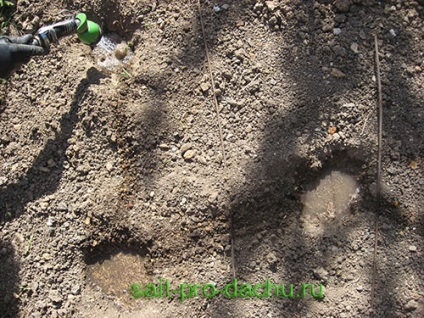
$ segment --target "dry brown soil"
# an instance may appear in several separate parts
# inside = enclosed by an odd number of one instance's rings
[[[47,56],[34,58],[2,86],[0,113],[0,317],[424,317],[423,223],[424,157],[423,127],[424,103],[424,9],[422,1],[324,0],[319,1],[281,0],[232,0],[200,1],[206,36],[202,34],[197,1],[113,0],[109,1],[61,0],[42,1],[21,0],[8,33],[31,33],[42,25],[59,21],[61,10],[84,11],[107,32],[116,32],[135,50],[130,63],[109,72],[98,66],[91,48],[70,37],[62,40]],[[222,294],[210,299],[200,296],[180,302],[179,297],[131,299],[130,285],[169,279],[175,289],[180,283],[215,284],[219,289],[233,280],[233,268],[238,281],[253,284],[267,281],[296,285],[307,283],[324,286],[324,298],[227,298]],[[374,46],[374,34],[378,35],[383,93],[382,195],[379,204],[376,199],[377,143],[377,99]],[[379,226],[377,250],[375,307],[371,307],[376,213]],[[204,41],[208,44],[215,87],[211,86]],[[224,153],[222,153],[218,122],[222,124]],[[212,97],[218,97],[218,119]]]

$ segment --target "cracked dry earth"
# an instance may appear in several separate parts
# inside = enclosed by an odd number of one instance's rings
[[[32,33],[42,25],[59,21],[61,10],[84,11],[108,33],[118,34],[135,52],[130,61],[109,71],[98,65],[98,57],[74,37],[63,39],[48,56],[34,58],[2,86],[0,119],[0,317],[204,317],[420,317],[424,316],[423,263],[423,100],[424,9],[422,1],[323,0],[319,1],[282,0],[200,1],[206,36],[202,32],[197,1],[114,0],[110,1],[21,0],[7,33]],[[270,280],[275,283],[323,285],[323,298],[227,298],[222,295],[209,299],[200,295],[181,302],[176,295],[168,298],[131,298],[131,284],[170,280],[175,289],[180,283],[213,284],[220,288],[233,281],[233,268],[238,281],[253,284]],[[378,35],[384,106],[381,200],[377,206],[376,194],[377,146],[377,102],[374,51],[374,34]],[[371,305],[376,212],[379,224],[374,309]],[[204,41],[208,44],[215,87],[211,85]],[[218,119],[222,125],[225,154],[221,151]],[[218,99],[219,119],[213,104],[214,94]]]

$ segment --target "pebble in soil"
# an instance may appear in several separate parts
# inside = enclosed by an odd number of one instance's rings
[[[99,42],[93,50],[92,53],[95,58],[98,65],[102,68],[106,70],[111,71],[117,68],[118,66],[127,64],[131,59],[135,55],[131,49],[125,41],[118,35],[113,33],[104,34]]]
[[[317,186],[305,193],[302,197],[302,202],[304,206],[301,219],[303,222],[306,232],[312,236],[320,236],[325,233],[332,232],[338,229],[341,230],[344,222],[349,215],[349,205],[357,196],[359,192],[359,185],[353,176],[339,171],[331,171],[320,180]]]

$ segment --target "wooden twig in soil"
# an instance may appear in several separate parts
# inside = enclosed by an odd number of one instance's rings
[[[208,65],[209,75],[212,89],[211,87],[213,97],[213,101],[215,108],[217,121],[218,125],[222,156],[223,160],[222,161],[224,164],[226,160],[222,128],[220,117],[219,108],[217,97],[215,91],[215,83],[212,70],[211,61],[206,35],[200,0],[197,1],[197,2],[200,21],[204,43],[206,58]],[[234,234],[233,217],[231,214],[230,219],[230,223],[231,257],[231,263],[232,273],[234,280],[236,277],[235,263],[234,240]]]
[[[369,111],[369,112],[366,116],[364,122],[363,127],[361,131],[360,136],[362,136],[366,128],[366,125],[369,117],[373,111]]]
[[[377,271],[377,258],[378,236],[378,224],[380,208],[381,194],[381,168],[382,146],[383,113],[382,104],[382,92],[380,70],[379,52],[378,45],[378,39],[376,34],[374,35],[375,49],[376,77],[378,94],[378,140],[377,163],[377,196],[374,226],[375,237],[374,240],[373,263],[372,281],[371,292],[371,309],[374,309],[375,305],[375,290]]]
[[[219,108],[217,97],[215,91],[215,83],[212,70],[211,61],[206,35],[201,7],[200,0],[197,1],[198,6],[198,10],[200,18],[200,22],[201,26],[205,49],[206,58],[208,65],[209,75],[212,88],[211,89],[212,91],[213,101],[215,108],[218,126],[221,146],[222,155],[223,159],[223,164],[226,160],[226,156],[225,153],[223,136],[222,127],[220,119]]]

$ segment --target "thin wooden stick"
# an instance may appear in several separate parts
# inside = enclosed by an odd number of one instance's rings
[[[380,71],[379,51],[378,46],[378,39],[376,34],[374,35],[375,49],[376,77],[377,82],[378,96],[378,143],[377,166],[377,202],[376,206],[374,226],[375,236],[373,256],[372,288],[371,291],[371,309],[374,309],[375,305],[375,290],[377,271],[377,259],[378,237],[378,224],[380,208],[381,194],[381,172],[382,150],[382,140],[383,118],[382,95],[382,91]]]
[[[215,91],[215,83],[212,70],[211,61],[206,35],[203,18],[201,7],[200,0],[197,1],[197,2],[200,19],[202,34],[204,42],[205,50],[209,73],[211,85],[212,87],[213,101],[215,108],[218,126],[222,153],[223,161],[221,162],[225,163],[226,159],[226,155],[224,145],[224,141],[223,137],[222,126],[220,118],[219,107],[217,97]],[[234,280],[236,277],[235,261],[234,240],[234,232],[233,215],[231,215],[230,220],[230,227],[231,261],[232,273]]]
[[[209,72],[212,89],[213,101],[215,108],[216,113],[220,139],[222,155],[223,157],[223,164],[226,160],[226,156],[224,147],[224,143],[223,136],[221,120],[220,121],[219,107],[217,97],[215,91],[215,83],[212,70],[211,61],[206,35],[203,18],[201,7],[200,0],[197,1],[200,20],[201,26],[205,49]]]

